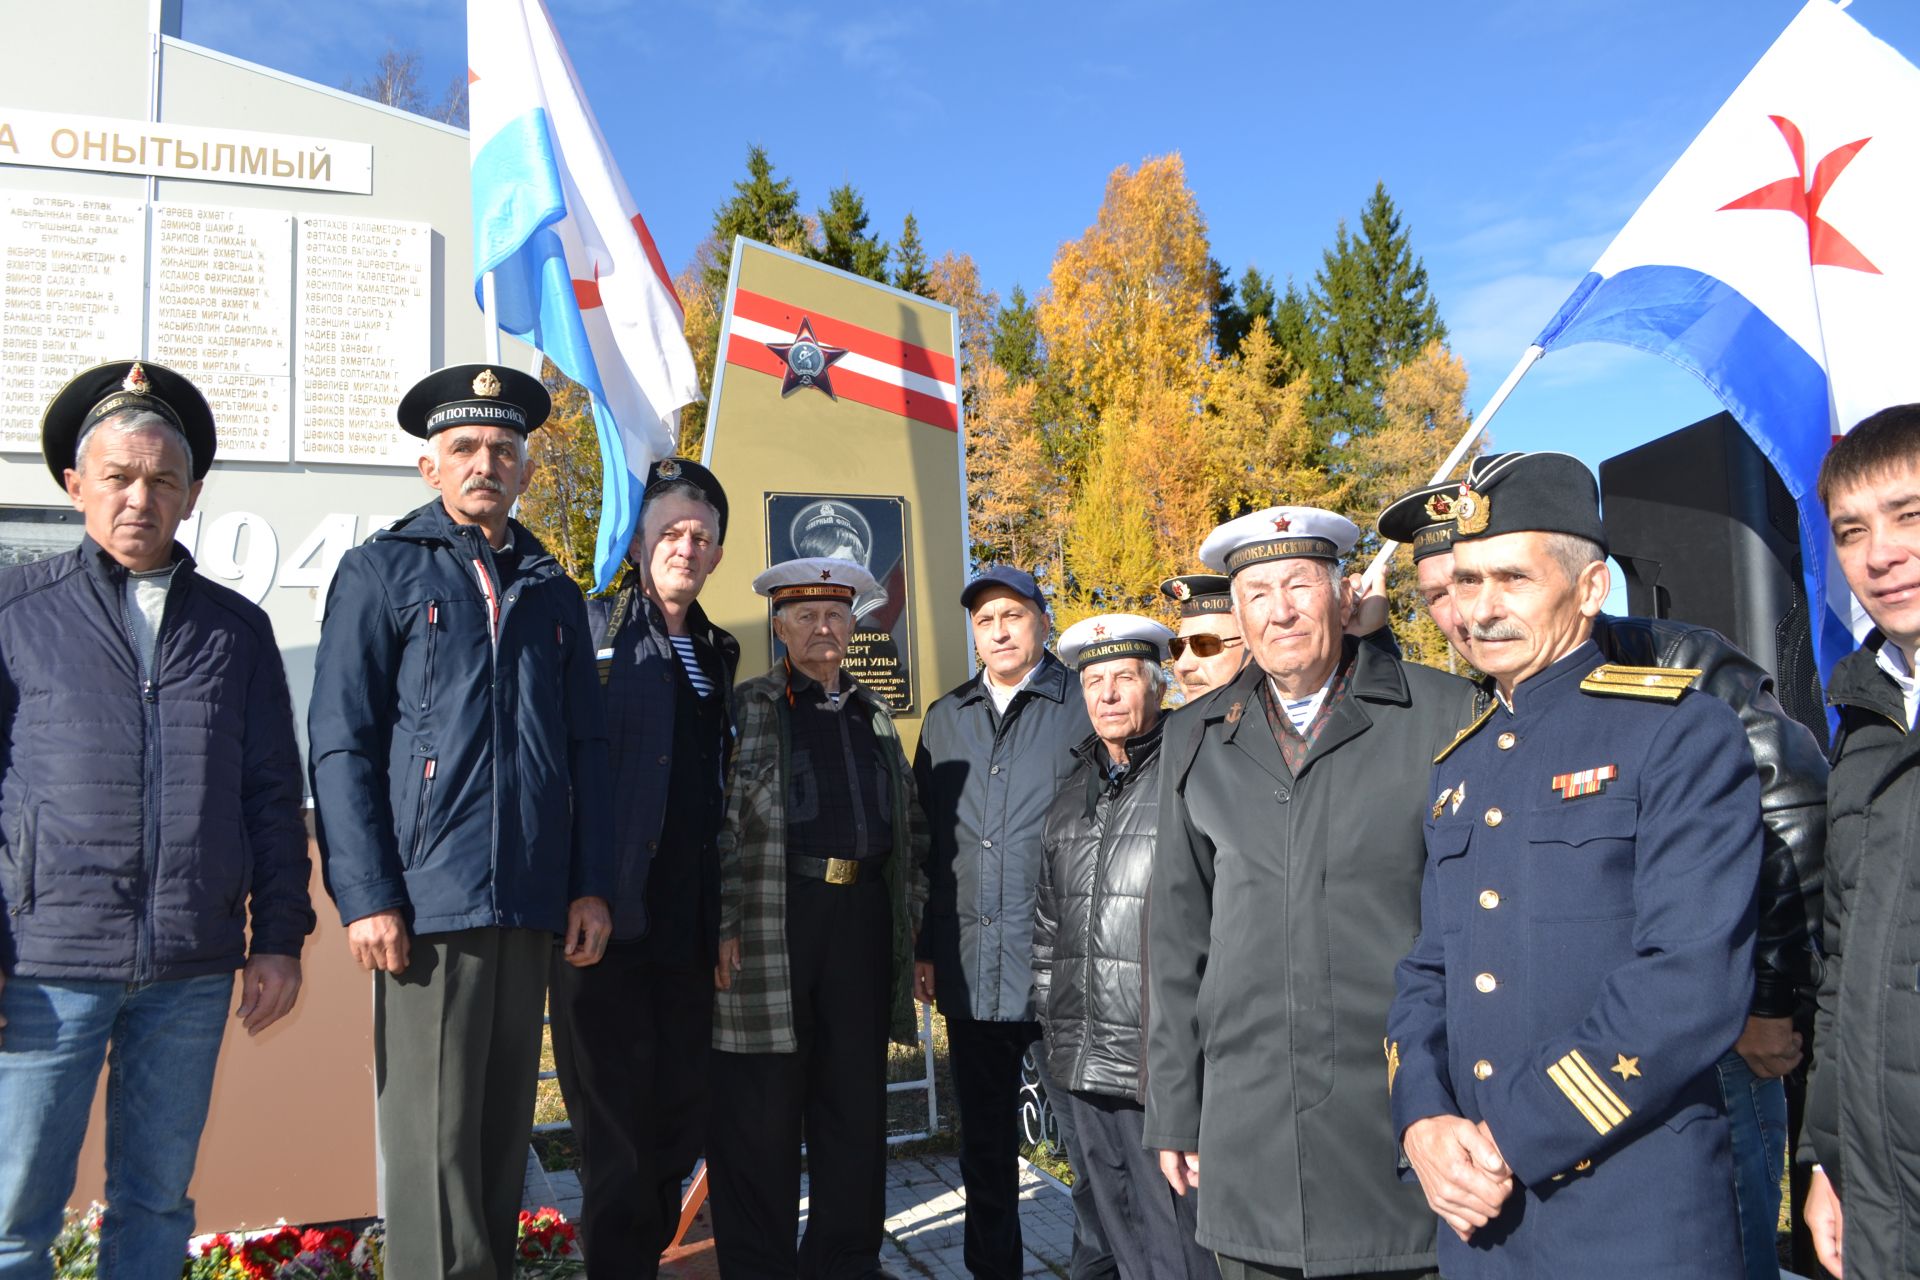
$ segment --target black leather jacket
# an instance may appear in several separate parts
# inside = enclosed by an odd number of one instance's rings
[[[1773,693],[1773,678],[1739,648],[1712,629],[1675,620],[1601,615],[1596,618],[1593,637],[1609,661],[1626,665],[1700,669],[1699,688],[1731,706],[1740,717],[1754,755],[1761,783],[1765,849],[1759,884],[1754,992],[1749,1012],[1759,1017],[1789,1017],[1817,986],[1822,913],[1828,765],[1821,746],[1809,730],[1786,714]]]

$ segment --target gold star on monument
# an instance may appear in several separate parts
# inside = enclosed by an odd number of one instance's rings
[[[1608,1070],[1620,1075],[1623,1081],[1641,1076],[1638,1064],[1639,1058],[1619,1054],[1617,1063]]]

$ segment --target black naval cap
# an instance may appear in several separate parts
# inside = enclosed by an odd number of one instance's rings
[[[643,490],[642,505],[659,490],[677,482],[687,484],[698,490],[704,500],[714,507],[718,518],[719,541],[724,544],[727,529],[729,512],[727,497],[717,478],[708,468],[690,459],[675,456],[658,459],[649,467]]]
[[[1167,578],[1160,583],[1160,592],[1179,603],[1182,618],[1226,613],[1231,612],[1230,580],[1227,576],[1218,574],[1188,574]]]
[[[1430,556],[1450,552],[1455,530],[1454,507],[1459,494],[1459,482],[1449,480],[1426,485],[1403,494],[1381,511],[1376,524],[1384,539],[1411,546],[1414,560],[1419,561]]]
[[[86,430],[112,414],[130,410],[151,412],[179,429],[192,454],[192,479],[203,480],[216,453],[214,416],[204,396],[185,375],[163,365],[147,361],[121,360],[96,365],[77,374],[50,400],[42,421],[43,456],[55,482],[65,487],[64,471],[75,466],[78,443]]]
[[[551,411],[551,397],[540,380],[527,373],[503,365],[475,364],[446,367],[426,375],[403,396],[397,410],[398,423],[405,432],[426,440],[443,430],[464,425],[500,426],[525,435],[543,425]]]
[[[1605,550],[1608,545],[1600,515],[1598,487],[1592,472],[1578,458],[1559,452],[1511,452],[1475,459],[1454,503],[1454,542],[1520,532],[1564,533],[1592,541]]]

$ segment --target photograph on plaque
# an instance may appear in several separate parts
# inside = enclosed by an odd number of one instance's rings
[[[898,496],[863,496],[828,494],[766,493],[768,565],[803,557],[826,556],[853,560],[868,568],[880,586],[854,600],[855,625],[842,670],[878,695],[895,715],[913,711],[915,703],[911,664],[912,626],[905,498]],[[777,637],[772,642],[775,662],[785,655]]]

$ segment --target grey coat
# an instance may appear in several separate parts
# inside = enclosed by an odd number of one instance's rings
[[[916,958],[935,964],[937,1002],[947,1019],[1031,1021],[1032,939],[1044,818],[1059,786],[1076,764],[1074,748],[1093,730],[1076,680],[1055,655],[1047,651],[1028,685],[1015,695],[1004,716],[996,717],[981,673],[934,702],[922,724],[914,762],[917,790],[931,829],[930,894]]]
[[[1162,747],[1160,829],[1150,892],[1147,1147],[1199,1152],[1204,1182],[1197,1240],[1222,1255],[1325,1275],[1433,1266],[1435,1221],[1417,1185],[1397,1178],[1398,1144],[1390,1124],[1383,1034],[1394,991],[1394,969],[1416,939],[1425,855],[1422,828],[1433,758],[1473,719],[1478,691],[1466,681],[1349,642],[1351,679],[1297,776],[1287,769],[1259,697],[1262,672],[1253,665],[1170,724]]]

